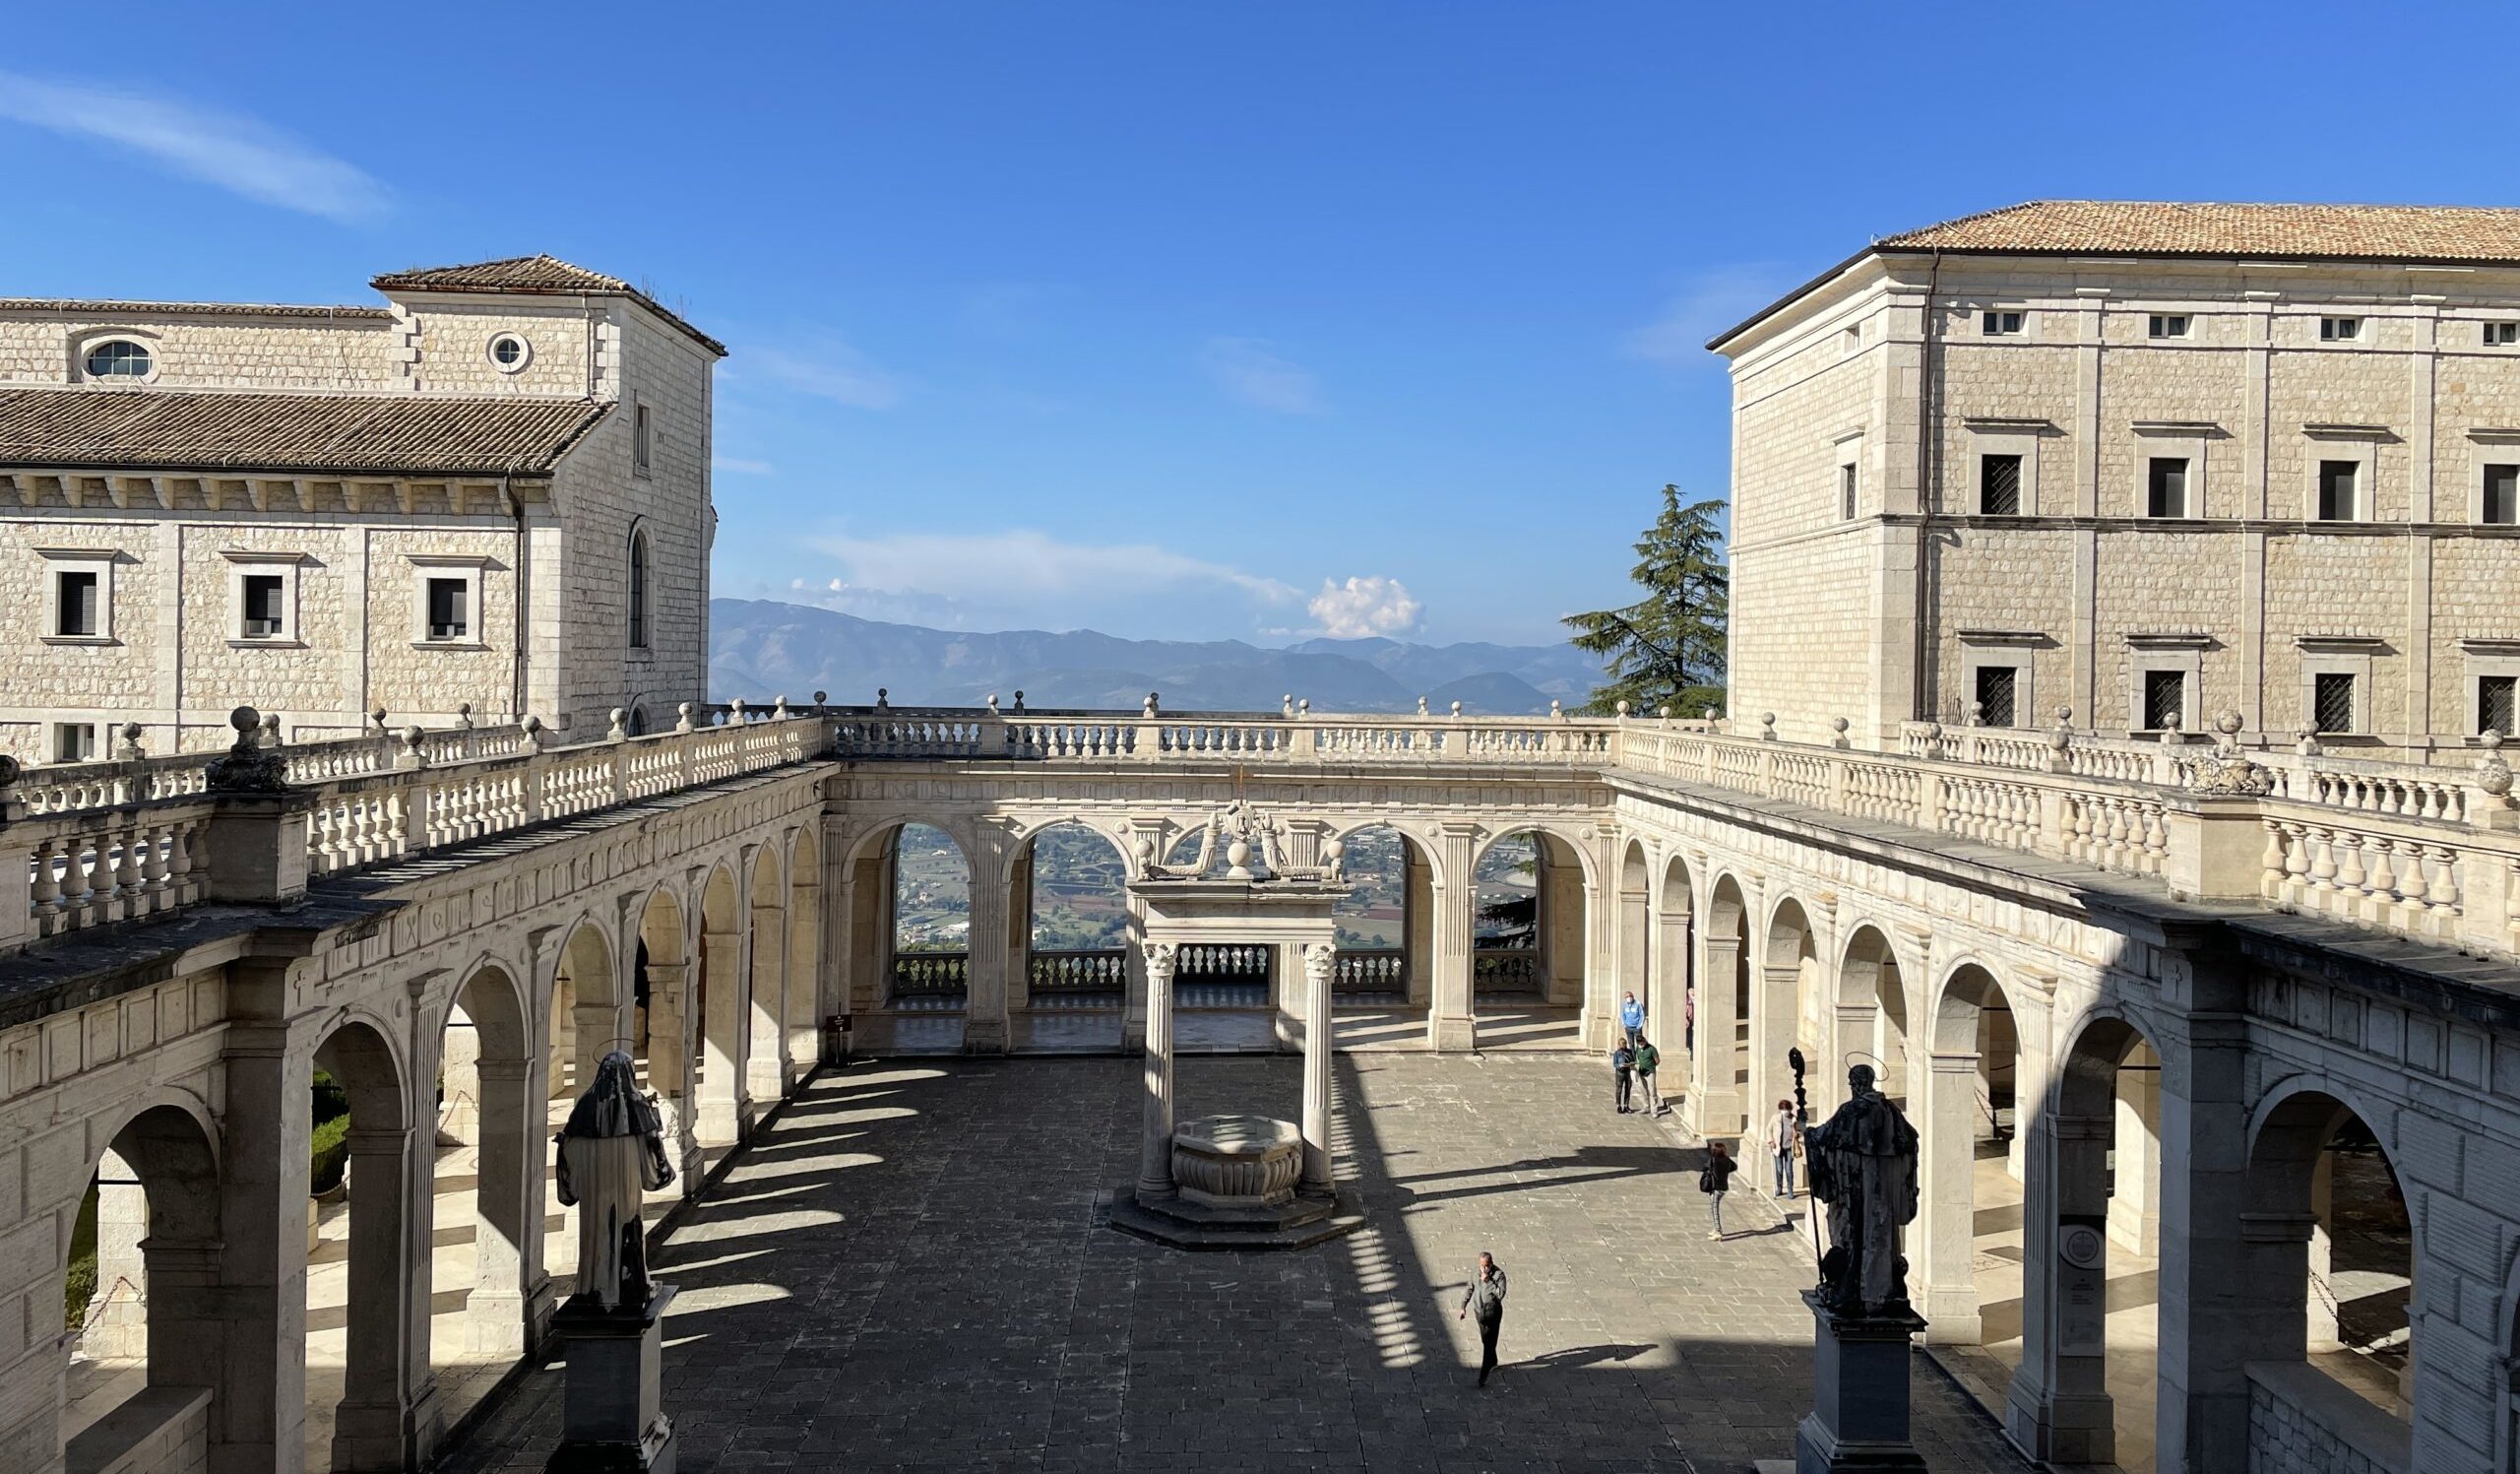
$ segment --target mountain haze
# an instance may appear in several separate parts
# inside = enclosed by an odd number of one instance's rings
[[[1572,707],[1585,700],[1601,675],[1597,662],[1569,646],[1421,645],[1388,639],[1311,639],[1278,650],[1236,641],[1129,640],[1091,631],[948,631],[870,620],[821,609],[767,601],[712,601],[710,684],[713,700],[807,699],[819,688],[839,704],[869,705],[881,687],[894,705],[977,705],[993,692],[1009,705],[1018,689],[1033,708],[1135,708],[1152,689],[1174,710],[1276,710],[1287,693],[1309,700],[1317,711],[1411,712],[1421,694],[1438,713],[1458,698],[1469,712],[1496,715],[1545,712],[1552,697]]]

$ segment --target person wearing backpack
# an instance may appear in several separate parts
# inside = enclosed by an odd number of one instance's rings
[[[1628,1114],[1631,1108],[1632,1082],[1635,1055],[1625,1038],[1621,1037],[1613,1046],[1609,1055],[1614,1076],[1614,1098],[1618,1114]]]
[[[1660,1058],[1658,1048],[1650,1041],[1640,1040],[1633,1050],[1634,1069],[1637,1085],[1637,1095],[1642,1101],[1641,1109],[1650,1116],[1659,1116],[1669,1109],[1660,1099],[1655,1080]]]
[[[1709,1142],[1707,1149],[1707,1160],[1700,1179],[1700,1190],[1708,1196],[1711,1228],[1707,1236],[1710,1241],[1722,1241],[1726,1236],[1722,1221],[1722,1205],[1731,1178],[1737,1167],[1722,1142]]]

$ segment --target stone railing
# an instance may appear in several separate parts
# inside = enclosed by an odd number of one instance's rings
[[[1030,991],[1036,993],[1101,993],[1124,992],[1127,981],[1127,949],[1121,948],[1035,950],[1029,953],[1028,980]]]
[[[194,904],[206,895],[208,878],[206,832],[215,804],[209,796],[194,797],[66,814],[43,814],[16,818],[5,826],[11,850],[21,857],[0,869],[0,893],[25,884],[21,906],[0,901],[0,948],[86,928],[157,915]]]
[[[1544,991],[1540,952],[1533,948],[1475,947],[1473,954],[1473,984],[1475,993],[1484,995],[1507,994],[1537,994]]]
[[[1405,993],[1410,984],[1406,950],[1400,947],[1349,948],[1342,947],[1334,954],[1333,993]]]
[[[888,707],[833,709],[837,755],[857,760],[991,760],[1037,762],[1140,762],[1222,760],[1239,763],[1312,762],[1368,765],[1455,762],[1529,764],[1606,764],[1613,760],[1620,722],[1606,717],[1325,716],[1294,708],[1279,713],[1164,713],[1151,706],[1133,717],[1109,712]]]
[[[205,770],[224,749],[155,756],[135,755],[115,760],[31,767],[25,770],[15,794],[33,813],[57,812],[103,807],[198,794],[206,788]],[[388,770],[411,750],[407,733],[380,733],[376,736],[326,740],[281,747],[288,781],[300,786]],[[485,728],[466,727],[421,733],[418,751],[425,761],[439,764],[519,751],[529,739],[527,728],[510,725]],[[262,727],[269,741],[278,742],[279,718],[266,714]]]
[[[891,993],[894,997],[960,997],[967,993],[969,986],[969,955],[967,951],[903,950],[895,954],[892,968]]]

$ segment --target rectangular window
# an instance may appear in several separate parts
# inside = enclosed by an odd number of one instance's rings
[[[96,754],[96,726],[92,723],[55,723],[53,730],[54,761],[65,763],[93,761]]]
[[[56,574],[56,635],[75,637],[94,637],[101,632],[99,617],[99,576],[94,571],[64,571]]]
[[[2479,676],[2478,693],[2478,725],[2480,734],[2489,730],[2507,737],[2515,736],[2515,719],[2520,719],[2520,676],[2505,674]]]
[[[2490,525],[2520,525],[2520,464],[2488,464],[2483,469],[2483,482],[2478,521]]]
[[[1982,316],[1982,330],[1984,336],[2013,336],[2021,334],[2024,329],[2024,313],[2020,311],[1984,311]]]
[[[2020,489],[2022,459],[2020,455],[1989,455],[1981,458],[1981,512],[1985,515],[2016,516],[2021,512]]]
[[[2507,346],[2520,345],[2520,322],[2503,321],[2482,323],[2483,336],[2482,341],[2487,346]]]
[[[431,577],[426,582],[426,608],[427,639],[434,641],[461,641],[470,638],[469,581],[461,578]]]
[[[2363,320],[2353,317],[2322,317],[2320,321],[2320,340],[2330,342],[2346,342],[2359,340]]]
[[[276,574],[249,574],[242,577],[242,637],[250,639],[283,637],[285,633],[284,577]]]
[[[2009,728],[2019,725],[2016,719],[2016,695],[2018,688],[2018,669],[2010,666],[1983,666],[1978,668],[1976,678],[1976,702],[1980,720],[1984,726]]]
[[[634,410],[634,471],[644,474],[651,470],[653,437],[651,412],[646,405],[637,405]]]
[[[2183,518],[2190,515],[2187,500],[2187,476],[2189,461],[2186,457],[2151,457],[2148,463],[2148,515],[2157,518]]]
[[[2182,339],[2189,336],[2190,318],[2187,314],[2150,314],[2147,336],[2154,339]]]
[[[2143,674],[2144,726],[2147,731],[2169,731],[2183,729],[2184,689],[2184,673],[2175,671],[2149,671]]]
[[[1853,463],[1840,466],[1840,494],[1842,519],[1853,520],[1857,514],[1857,499],[1858,478],[1857,468]]]
[[[2316,731],[2323,734],[2350,734],[2356,731],[2356,675],[2346,673],[2319,673],[2314,674],[2312,720]]]
[[[2352,461],[2322,461],[2318,470],[2318,521],[2355,521],[2359,514],[2358,485],[2360,463]]]

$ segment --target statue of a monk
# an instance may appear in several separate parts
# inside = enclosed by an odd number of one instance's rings
[[[1810,1193],[1827,1204],[1831,1247],[1822,1261],[1820,1299],[1841,1314],[1910,1314],[1900,1230],[1918,1215],[1919,1134],[1895,1105],[1874,1088],[1874,1070],[1860,1063],[1850,1070],[1851,1097],[1825,1123],[1805,1130]]]
[[[560,1202],[578,1207],[580,1215],[578,1296],[590,1296],[605,1310],[644,1308],[649,1301],[641,1211],[645,1190],[662,1188],[675,1180],[662,1139],[662,1124],[657,1108],[636,1086],[632,1057],[615,1050],[600,1058],[594,1081],[579,1098],[555,1142],[558,1150],[557,1186]]]

